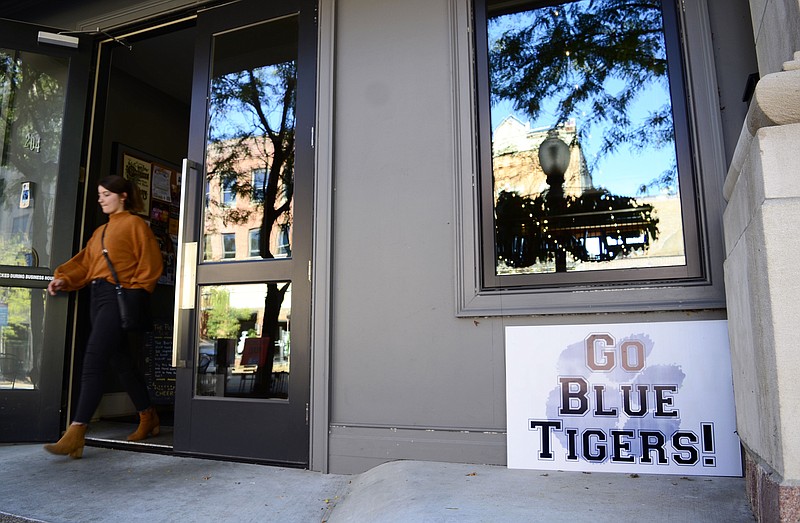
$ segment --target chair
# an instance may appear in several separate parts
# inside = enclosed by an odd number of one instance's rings
[[[16,384],[16,380],[21,370],[21,361],[14,355],[6,353],[0,353],[0,388],[7,388],[14,389]],[[10,384],[10,387],[6,387],[6,383]]]
[[[253,383],[259,368],[264,367],[267,363],[270,338],[249,338],[245,339],[242,354],[238,365],[235,365],[231,372],[240,377],[239,392],[244,392],[244,387],[247,382],[251,383],[250,388],[252,389]]]

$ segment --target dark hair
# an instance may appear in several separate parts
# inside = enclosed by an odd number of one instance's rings
[[[135,212],[143,209],[143,203],[136,185],[130,181],[118,175],[109,175],[100,180],[97,184],[113,193],[118,194],[126,193],[127,197],[124,201],[124,209]]]

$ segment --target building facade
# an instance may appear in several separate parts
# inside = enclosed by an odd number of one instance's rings
[[[2,380],[2,402],[24,419],[34,407],[22,394],[36,385],[40,372],[63,379],[37,410],[36,430],[6,440],[50,439],[68,419],[85,322],[85,296],[48,298],[41,291],[53,269],[79,247],[103,218],[93,205],[93,182],[121,166],[122,153],[181,175],[159,194],[152,173],[150,192],[175,252],[175,285],[164,282],[155,293],[154,311],[164,326],[148,347],[161,351],[162,367],[150,371],[174,420],[174,452],[298,465],[325,472],[356,473],[395,458],[507,464],[505,328],[728,320],[737,431],[744,449],[748,489],[755,514],[763,521],[794,521],[799,513],[800,445],[793,415],[800,398],[791,385],[799,367],[792,341],[797,285],[792,260],[800,245],[789,231],[800,211],[792,151],[800,138],[800,68],[794,54],[800,50],[800,3],[796,0],[696,0],[654,2],[664,36],[665,72],[657,70],[672,103],[669,144],[676,164],[672,191],[639,195],[640,203],[656,210],[662,232],[646,256],[625,252],[611,261],[584,239],[619,246],[614,232],[595,223],[576,225],[582,235],[561,233],[555,245],[580,244],[596,257],[574,271],[580,252],[540,243],[545,270],[498,272],[492,161],[492,72],[491,23],[508,14],[580,7],[583,2],[552,6],[552,2],[304,0],[293,2],[84,1],[78,2],[0,2],[0,18],[26,23],[12,35],[35,40],[18,56],[6,39],[1,52],[31,62],[45,52],[71,64],[66,76],[83,67],[84,83],[71,79],[64,97],[80,107],[64,116],[60,164],[73,170],[35,177],[23,162],[5,162],[3,241],[9,245],[37,238],[9,259],[4,285],[28,305],[18,312],[9,297],[9,321],[29,330],[3,339],[24,344],[26,375]],[[568,198],[605,184],[582,152],[573,154]],[[23,223],[18,183],[34,180],[43,226]],[[264,156],[226,164],[207,151],[234,138]],[[235,308],[239,323],[226,327],[218,318],[212,340],[207,322],[214,309]],[[129,406],[111,390],[103,407],[103,417],[129,414]],[[254,91],[263,97],[224,121],[220,115]],[[258,217],[220,215],[244,202],[255,205]],[[534,196],[547,188],[543,171],[525,190]],[[580,74],[578,50],[568,49],[570,71]],[[29,128],[28,153],[46,131]],[[233,234],[235,247],[225,245],[224,234]],[[635,183],[648,184],[654,176],[641,175]],[[649,160],[627,160],[642,169]]]

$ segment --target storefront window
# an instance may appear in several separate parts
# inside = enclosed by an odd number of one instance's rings
[[[480,53],[484,48],[486,69],[477,73],[487,83],[481,88],[483,108],[481,172],[484,280],[486,286],[526,287],[568,282],[587,283],[663,279],[696,275],[699,262],[695,217],[694,172],[689,145],[682,66],[676,23],[665,23],[664,9],[674,9],[670,1],[586,0],[559,3],[488,0],[485,7],[485,42],[476,43]]]
[[[26,52],[0,49],[0,265],[24,267],[49,267],[51,262],[52,236],[54,214],[54,205],[61,143],[68,60]]]
[[[39,383],[44,316],[45,290],[14,287],[0,287],[0,389],[23,390],[39,389]]]

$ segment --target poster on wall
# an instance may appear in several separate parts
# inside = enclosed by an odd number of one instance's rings
[[[152,195],[153,199],[168,203],[172,201],[171,190],[171,179],[176,175],[175,171],[160,165],[154,164],[152,170]]]
[[[150,189],[152,164],[129,154],[123,152],[122,162],[122,166],[123,177],[129,180],[137,186],[143,204],[143,208],[139,213],[145,216],[149,216],[150,204]]]
[[[174,404],[176,381],[176,370],[172,365],[172,338],[173,332],[172,321],[168,319],[154,319],[152,330],[147,333],[144,341],[145,357],[145,380],[151,401],[158,405],[167,405]]]
[[[507,453],[509,468],[525,469],[722,476],[740,476],[742,472],[740,443],[736,431],[730,355],[726,320],[652,323],[506,327]]]
[[[113,153],[117,160],[117,172],[137,185],[145,207],[139,214],[149,221],[150,226],[159,243],[164,263],[164,270],[158,284],[174,285],[177,247],[177,217],[179,213],[179,201],[181,174],[177,167],[159,158],[120,143],[114,143]]]

